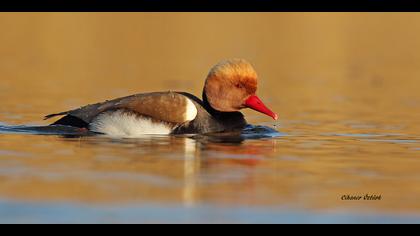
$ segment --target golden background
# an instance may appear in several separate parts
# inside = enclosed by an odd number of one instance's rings
[[[371,209],[393,213],[420,212],[420,178],[419,145],[420,95],[420,14],[416,13],[0,13],[0,121],[9,125],[46,125],[43,115],[73,108],[90,103],[141,92],[169,90],[182,90],[200,96],[204,80],[211,66],[224,58],[245,58],[254,65],[259,75],[259,96],[281,117],[277,123],[253,111],[245,111],[248,121],[254,124],[274,125],[289,136],[270,140],[249,140],[238,146],[197,142],[187,139],[140,140],[113,143],[106,139],[68,140],[61,137],[0,134],[0,198],[47,201],[51,200],[89,202],[121,202],[156,201],[192,204],[203,202],[221,204],[294,206],[306,209]],[[384,200],[375,202],[344,202],[339,199],[342,194],[360,194],[381,193]],[[142,175],[151,175],[164,182],[160,186]],[[209,185],[205,180],[213,178],[215,183]],[[191,162],[189,154],[196,158]]]

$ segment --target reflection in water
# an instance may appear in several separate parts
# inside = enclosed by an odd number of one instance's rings
[[[203,189],[203,182],[223,181],[223,174],[213,179],[207,174],[220,167],[221,163],[231,166],[255,166],[265,156],[269,156],[275,149],[275,140],[265,140],[264,145],[249,143],[245,145],[246,140],[256,140],[275,135],[275,131],[271,128],[259,126],[248,126],[245,132],[203,135],[155,136],[148,136],[138,139],[115,139],[100,135],[81,135],[77,130],[70,127],[56,127],[2,126],[2,133],[16,136],[25,135],[29,138],[43,137],[37,135],[60,135],[61,148],[56,147],[59,155],[66,154],[66,150],[73,149],[80,150],[75,152],[69,152],[68,155],[74,155],[81,151],[85,152],[86,160],[81,159],[76,161],[83,165],[88,164],[88,166],[80,168],[76,171],[71,171],[71,165],[60,174],[65,179],[77,177],[81,184],[105,180],[112,176],[117,180],[128,181],[124,185],[119,187],[123,189],[131,188],[135,191],[143,192],[145,187],[154,188],[158,185],[168,186],[171,182],[176,185],[180,184],[182,200],[185,206],[194,206],[198,199],[204,200],[199,197]],[[35,171],[37,176],[42,179],[49,176],[58,176],[56,169]],[[96,195],[101,196],[101,183],[89,190]],[[72,197],[85,201],[88,195],[71,193]],[[125,153],[126,161],[120,159],[114,155],[115,151]],[[49,181],[38,183],[39,188],[51,188]],[[53,195],[44,195],[41,190],[35,194],[37,198],[52,197]],[[61,166],[62,158],[60,159],[49,159],[56,165]],[[163,198],[177,199],[176,195],[168,195]],[[128,183],[142,181],[143,188],[138,183],[134,185]],[[114,196],[115,199],[126,198],[131,196]],[[156,159],[155,154],[169,159]],[[18,171],[17,174],[25,176],[24,172]],[[7,156],[11,156],[10,152],[2,152]],[[182,161],[183,165],[178,165],[178,161]],[[29,192],[25,192],[25,198]],[[135,172],[131,171],[132,167]]]
[[[185,144],[184,167],[184,182],[183,197],[183,201],[185,206],[194,206],[196,199],[196,188],[197,176],[199,176],[200,166],[200,149],[196,147],[198,145],[195,140],[187,138],[185,140],[184,138]]]

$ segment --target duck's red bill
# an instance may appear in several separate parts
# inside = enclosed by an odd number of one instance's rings
[[[278,115],[267,108],[264,104],[256,95],[251,95],[245,102],[245,106],[254,110],[265,114],[271,117],[275,120],[279,119],[278,118]]]

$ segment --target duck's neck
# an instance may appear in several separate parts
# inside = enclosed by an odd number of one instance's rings
[[[203,102],[203,107],[212,115],[218,115],[222,112],[216,110],[213,108],[211,106],[207,98],[207,96],[204,90],[202,94]]]
[[[213,117],[220,118],[233,115],[241,114],[243,113],[237,112],[222,112],[215,109],[211,106],[207,98],[205,91],[204,90],[202,94],[203,102],[203,106]]]

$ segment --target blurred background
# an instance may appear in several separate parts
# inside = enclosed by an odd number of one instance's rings
[[[2,96],[12,89],[2,100],[11,103],[1,104],[13,109],[17,104],[31,102],[49,109],[39,108],[41,112],[51,112],[51,105],[60,106],[64,109],[79,105],[86,100],[95,101],[121,95],[140,92],[171,89],[187,91],[200,96],[204,80],[210,67],[222,59],[237,57],[247,59],[255,65],[260,77],[260,91],[262,98],[268,93],[276,94],[269,103],[281,103],[280,117],[292,111],[288,105],[293,96],[310,95],[312,103],[318,103],[330,95],[340,96],[344,94],[379,93],[386,103],[389,96],[400,95],[409,101],[415,99],[419,86],[420,15],[415,13],[1,13],[0,18],[2,33],[0,40],[0,63]],[[293,104],[292,109],[297,109],[297,104]],[[35,97],[46,97],[34,101]]]
[[[86,104],[136,93],[169,90],[187,91],[200,97],[204,80],[211,66],[225,58],[245,58],[253,64],[259,75],[259,95],[266,104],[280,115],[277,123],[253,111],[244,111],[249,122],[273,127],[287,135],[278,139],[246,141],[239,146],[175,139],[116,143],[101,139],[69,140],[60,138],[0,134],[0,199],[7,199],[0,205],[15,213],[17,209],[28,209],[28,205],[10,204],[8,199],[23,201],[53,201],[77,203],[167,203],[184,205],[219,204],[238,207],[252,206],[287,207],[302,210],[309,220],[320,219],[306,214],[307,209],[322,211],[350,209],[358,213],[371,210],[393,216],[419,214],[420,180],[419,144],[420,96],[420,14],[416,13],[0,13],[0,122],[4,125],[47,125],[42,119],[44,115],[78,107]],[[339,199],[341,194],[358,194],[373,193],[382,194],[384,200],[373,203],[360,202],[347,204]],[[254,218],[242,219],[239,215],[258,215],[258,212],[245,210],[245,214],[225,215],[231,221],[253,222]],[[199,208],[192,219],[221,219],[204,217],[209,209]],[[283,213],[258,220],[288,219],[289,213]],[[192,146],[201,161],[187,161]],[[78,217],[89,215],[82,210],[71,213]],[[167,216],[159,213],[155,221]],[[116,213],[122,221],[130,221]],[[45,221],[55,220],[46,216]],[[334,216],[325,220],[338,219]],[[18,221],[23,215],[16,215]]]

